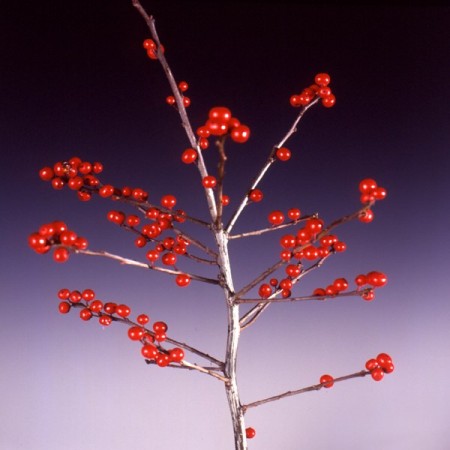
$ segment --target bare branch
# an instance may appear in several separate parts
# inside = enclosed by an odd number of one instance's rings
[[[324,388],[327,383],[321,383],[293,391],[288,391],[284,393],[270,397],[257,401],[244,405],[242,407],[244,413],[250,408],[256,407],[267,403],[283,399],[284,398],[312,391],[316,391]],[[364,370],[358,372],[337,378],[334,378],[334,383],[345,381],[351,379],[360,377],[364,377],[370,374],[370,371]]]
[[[230,240],[249,237],[250,236],[258,236],[262,234],[274,231],[277,231],[281,229],[293,226],[297,224],[310,218],[318,217],[317,213],[310,215],[304,216],[297,220],[291,221],[287,223],[258,230],[232,235],[227,238]]]
[[[147,264],[128,258],[123,257],[119,255],[114,254],[104,251],[94,251],[85,249],[87,250],[75,250],[75,254],[76,253],[82,254],[90,256],[97,256],[104,257],[119,261],[120,264],[126,265],[130,265],[143,268],[174,275],[184,274],[188,275],[191,279],[207,283],[214,284],[219,284],[219,280],[204,277],[199,275],[192,274],[176,270],[169,269],[161,267],[154,266]]]
[[[297,126],[303,116],[307,110],[319,101],[319,96],[308,105],[302,107],[297,117],[288,131],[278,144],[274,146],[268,158],[257,176],[252,182],[248,190],[246,195],[243,199],[228,223],[225,228],[226,232],[230,233],[240,215],[249,202],[248,199],[248,193],[252,190],[256,188],[270,167],[276,160],[275,154],[277,149],[283,146],[288,139],[297,131]]]
[[[289,302],[306,301],[324,301],[328,299],[334,299],[343,297],[356,296],[361,296],[361,291],[357,290],[331,295],[314,295],[294,297],[282,298],[274,298],[260,299],[262,298],[237,299],[234,303],[243,304],[249,304],[256,303],[260,304],[277,303]]]
[[[157,56],[167,78],[176,102],[177,109],[181,119],[182,125],[185,131],[191,146],[196,149],[198,154],[197,165],[202,178],[208,175],[201,149],[198,144],[187,114],[183,101],[183,98],[178,88],[177,84],[163,52],[161,50],[161,45],[155,25],[155,21],[153,17],[148,15],[138,0],[132,0],[133,5],[139,12],[144,19],[157,46]],[[217,207],[214,195],[211,189],[205,189],[208,206],[212,220],[215,221],[217,216]]]

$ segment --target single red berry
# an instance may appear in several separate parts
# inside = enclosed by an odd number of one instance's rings
[[[260,202],[263,198],[263,193],[261,190],[257,189],[253,189],[249,192],[248,197],[249,199],[254,202]]]
[[[321,101],[323,106],[329,108],[334,106],[336,102],[336,98],[334,94],[330,94],[329,96],[323,97]]]
[[[319,88],[318,92],[319,97],[323,98],[328,96],[331,95],[332,92],[330,87],[326,86]]]
[[[279,225],[283,223],[285,218],[284,214],[280,211],[278,210],[276,210],[269,213],[268,218],[269,223],[270,223],[275,226]]]
[[[106,315],[100,315],[99,318],[99,323],[103,326],[109,326],[112,322],[112,318],[110,316]]]
[[[367,284],[367,279],[365,275],[361,274],[359,274],[355,279],[355,284],[359,287],[363,286]]]
[[[377,187],[377,182],[374,180],[370,178],[364,178],[359,184],[359,189],[362,194],[372,194]]]
[[[313,292],[313,296],[321,296],[321,297],[326,295],[326,293],[325,289],[321,288],[316,288]]]
[[[371,371],[379,367],[378,361],[376,359],[372,358],[368,360],[367,360],[365,364],[365,368],[369,371]]]
[[[382,368],[379,367],[372,370],[371,371],[371,377],[376,381],[380,381],[382,380],[384,376],[384,372]]]
[[[168,354],[164,353],[158,353],[158,354],[155,359],[156,360],[156,364],[160,367],[165,367],[170,363],[170,359]]]
[[[381,187],[376,187],[373,191],[373,196],[375,200],[382,200],[386,198],[387,194],[387,192],[385,188]]]
[[[370,209],[365,209],[365,210],[361,212],[358,216],[358,220],[363,223],[368,223],[372,222],[374,218],[374,214],[372,210]]]
[[[161,331],[162,332],[159,332],[155,333],[154,338],[159,342],[164,342],[166,339],[167,338],[166,333]]]
[[[131,310],[129,306],[124,304],[119,304],[121,305],[117,305],[116,310],[116,314],[124,318],[129,316],[131,312]]]
[[[318,248],[312,245],[310,245],[303,249],[303,254],[306,259],[310,261],[317,259],[319,256],[319,252]]]
[[[346,279],[344,278],[338,278],[334,280],[333,285],[336,290],[336,291],[340,292],[345,291],[348,287],[348,283]]]
[[[202,150],[206,150],[209,146],[209,142],[207,138],[205,137],[200,137],[198,142],[199,146]]]
[[[371,271],[366,275],[367,279],[367,283],[375,287],[380,287],[384,286],[387,282],[387,277],[384,273],[376,271]]]
[[[179,81],[178,87],[181,92],[184,92],[188,90],[189,86],[187,82],[185,81],[181,81],[180,83]]]
[[[143,328],[135,326],[133,326],[129,328],[127,332],[129,338],[132,340],[136,341],[141,339],[144,333],[144,332]]]
[[[190,106],[191,102],[190,98],[186,96],[183,96],[182,100],[183,102],[184,107],[186,108]]]
[[[71,230],[64,230],[59,236],[60,243],[67,246],[73,246],[75,243],[78,237],[76,233]]]
[[[176,276],[176,284],[180,287],[185,287],[189,285],[191,281],[191,277],[189,275],[185,274],[180,274]]]
[[[290,264],[286,266],[285,271],[287,275],[293,278],[295,278],[300,275],[301,271],[301,269],[298,265],[292,264]]]
[[[171,252],[166,252],[162,257],[162,263],[165,265],[172,266],[176,264],[177,260],[177,258],[176,254]]]
[[[79,315],[82,320],[87,321],[91,319],[93,314],[89,308],[84,308],[80,311]]]
[[[140,223],[140,219],[138,216],[134,215],[130,215],[126,217],[126,223],[129,227],[133,228],[139,225]]]
[[[203,125],[203,126],[198,127],[196,131],[196,134],[200,137],[208,138],[210,135],[211,134],[209,129],[207,126]]]
[[[375,293],[373,289],[371,288],[364,290],[361,295],[364,300],[367,301],[371,301],[375,299]]]
[[[323,384],[323,387],[326,388],[331,388],[334,384],[334,378],[330,375],[329,374],[325,374],[320,377],[320,384]]]
[[[220,106],[218,106],[210,109],[208,116],[211,120],[222,122],[227,122],[231,119],[232,115],[230,110],[228,108]]]
[[[263,298],[268,298],[272,293],[272,289],[270,285],[268,284],[262,284],[260,287],[258,292],[260,297]]]
[[[296,237],[293,235],[283,235],[280,239],[280,245],[284,248],[291,248],[295,247],[296,243]]]
[[[90,304],[89,309],[92,311],[97,313],[101,311],[103,308],[103,302],[100,300],[95,300]]]
[[[64,288],[58,291],[58,298],[62,300],[66,300],[68,299],[70,295],[70,291],[68,289]]]
[[[168,328],[167,324],[166,323],[161,321],[156,321],[158,322],[154,322],[153,327],[152,326],[154,332],[157,333],[163,333],[167,332]]]
[[[250,128],[245,125],[240,125],[238,126],[233,128],[231,132],[231,136],[232,140],[238,143],[244,143],[249,139],[250,135]]]
[[[90,301],[94,300],[95,296],[95,292],[91,289],[86,289],[81,293],[82,297],[86,302],[90,302]]]
[[[145,344],[141,349],[141,354],[147,359],[151,359],[149,360],[155,359],[158,354],[158,351],[155,345],[151,344]]]
[[[376,359],[380,367],[384,369],[386,367],[391,364],[392,364],[392,359],[390,355],[386,353],[381,353],[377,355]]]
[[[209,176],[205,176],[202,180],[202,183],[205,188],[213,188],[216,186],[217,182],[216,178],[213,176],[207,175]]]
[[[247,439],[251,439],[255,437],[256,436],[256,432],[254,428],[251,427],[247,427],[245,431],[246,431],[246,437]]]
[[[151,39],[146,39],[143,41],[143,45],[144,49],[148,50],[149,49],[156,49],[156,43]]]
[[[276,287],[278,284],[278,280],[276,278],[272,278],[271,280],[270,278],[269,284],[274,287]]]
[[[281,289],[290,291],[292,288],[293,284],[291,279],[287,278],[280,280],[279,286]]]
[[[172,195],[166,195],[161,198],[161,205],[166,208],[169,209],[171,209],[176,205],[177,201],[176,197]]]
[[[224,195],[221,196],[222,205],[224,206],[228,206],[230,202],[230,198],[229,196],[224,194]]]
[[[62,263],[66,262],[69,258],[70,254],[67,248],[63,247],[58,247],[60,248],[56,248],[53,253],[53,257],[54,261],[59,262],[57,263]]]
[[[196,160],[198,155],[196,150],[192,148],[185,149],[181,156],[181,159],[183,163],[188,164],[194,163]]]
[[[100,197],[106,198],[112,196],[114,192],[114,187],[111,185],[105,185],[100,188],[98,194],[99,192]]]
[[[145,314],[141,314],[137,316],[136,320],[140,325],[144,325],[149,322],[149,318],[148,315]]]
[[[284,162],[289,160],[291,157],[291,151],[288,149],[284,147],[281,147],[276,150],[276,156],[279,160]]]
[[[104,304],[103,309],[107,314],[113,314],[115,313],[117,308],[117,304],[113,302],[108,302]]]
[[[292,208],[288,210],[287,214],[288,218],[294,221],[298,220],[301,216],[301,212],[300,209],[296,208]]]
[[[331,80],[330,75],[326,73],[318,73],[315,77],[314,81],[316,82],[314,83],[320,87],[328,86]]]
[[[169,351],[169,358],[171,362],[181,362],[184,358],[184,351],[180,348],[177,347],[170,350]]]
[[[43,167],[39,172],[39,177],[44,181],[48,181],[52,180],[55,175],[53,169],[54,168],[49,167],[45,166],[47,167]]]
[[[280,253],[280,258],[282,261],[289,262],[292,257],[292,252],[290,250],[286,249],[287,250],[282,250]]]
[[[300,96],[295,94],[290,97],[290,102],[291,106],[296,107],[300,107],[301,105]]]
[[[320,232],[323,228],[324,223],[321,219],[315,218],[311,218],[307,220],[304,228],[313,236],[314,236]]]
[[[59,312],[62,314],[66,314],[70,311],[71,307],[70,303],[66,302],[67,301],[63,301],[59,303]]]
[[[346,242],[338,241],[333,244],[334,251],[335,250],[337,252],[343,252],[345,251],[347,247],[345,243]]]
[[[171,106],[175,105],[176,101],[175,97],[173,96],[167,96],[166,99],[166,103]]]

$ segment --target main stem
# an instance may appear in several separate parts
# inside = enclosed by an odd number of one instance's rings
[[[226,233],[223,229],[223,225],[221,222],[214,231],[215,236],[219,251],[220,283],[224,291],[228,313],[228,334],[226,347],[225,368],[225,374],[229,381],[225,383],[226,393],[230,410],[233,427],[235,444],[235,450],[248,450],[245,432],[245,425],[243,411],[240,401],[239,392],[237,382],[237,355],[240,332],[240,321],[239,304],[233,304],[234,294],[234,290],[229,256],[228,251],[228,237]]]

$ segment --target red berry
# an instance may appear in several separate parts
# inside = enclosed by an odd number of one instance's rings
[[[333,244],[333,246],[335,251],[338,252],[343,252],[345,251],[347,247],[345,243],[346,242],[338,241]]]
[[[300,275],[301,271],[301,268],[297,265],[293,264],[289,264],[291,265],[286,266],[285,271],[287,275],[293,278],[295,278]]]
[[[168,355],[164,353],[158,353],[158,355],[156,357],[156,364],[160,367],[166,367],[170,362],[170,360],[169,355]]]
[[[190,276],[186,274],[178,274],[176,278],[176,284],[180,287],[185,287],[189,285],[191,280]]]
[[[64,301],[59,303],[59,312],[62,314],[66,314],[70,311],[71,307],[70,303]]]
[[[358,215],[358,220],[363,223],[368,223],[372,222],[374,218],[374,214],[372,210],[371,209],[367,209],[363,211]]]
[[[112,318],[110,316],[106,315],[103,315],[99,316],[99,323],[104,326],[109,326],[111,324],[112,320]]]
[[[221,197],[222,205],[224,206],[228,206],[230,202],[230,197],[227,195],[222,195]]]
[[[216,178],[213,176],[208,176],[210,175],[206,176],[202,179],[202,183],[205,188],[213,188],[216,186],[217,182]]]
[[[177,261],[177,255],[171,252],[166,252],[162,257],[162,263],[165,265],[171,266],[175,265]]]
[[[149,318],[148,315],[145,314],[141,314],[137,316],[136,320],[140,325],[144,325],[149,322]]]
[[[133,326],[129,328],[127,332],[128,336],[130,339],[135,341],[139,340],[143,337],[144,333],[144,332],[143,328],[135,326]]]
[[[283,213],[281,211],[277,210],[274,211],[272,211],[268,216],[268,222],[275,226],[279,225],[283,223],[285,218]]]
[[[184,97],[182,98],[184,107],[187,108],[189,105],[190,107],[191,102],[190,98],[186,96],[182,96]]]
[[[58,298],[62,300],[66,300],[68,299],[70,295],[70,291],[67,289],[65,288],[58,291]]]
[[[300,107],[301,105],[300,96],[295,94],[290,97],[290,102],[291,106],[296,107]]]
[[[131,311],[130,307],[124,304],[119,304],[121,305],[117,305],[116,310],[116,314],[124,318],[129,316],[131,312]]]
[[[161,321],[156,321],[158,322],[154,322],[153,327],[153,331],[156,333],[163,333],[167,332],[168,328],[168,327],[166,323]]]
[[[291,157],[291,151],[288,149],[284,147],[281,147],[277,149],[276,153],[276,157],[281,161],[288,161]]]
[[[90,304],[89,309],[92,311],[97,313],[101,311],[103,308],[103,302],[100,300],[95,300]]]
[[[166,195],[161,198],[161,205],[166,208],[169,209],[171,209],[176,205],[177,201],[175,196],[171,195]]]
[[[387,282],[387,277],[384,273],[376,271],[372,271],[367,274],[367,283],[375,287],[380,287],[384,286]]]
[[[176,100],[174,96],[167,96],[166,99],[166,103],[171,106],[173,106],[176,102]]]
[[[166,332],[157,332],[159,333],[155,333],[154,338],[159,342],[163,342],[165,341],[167,337],[165,333]]]
[[[323,228],[324,222],[320,219],[316,218],[312,218],[307,220],[304,228],[313,236],[314,236],[320,232]]]
[[[141,354],[147,359],[155,359],[158,354],[158,351],[155,345],[151,344],[145,344],[141,349]]]
[[[231,137],[235,142],[240,143],[244,143],[249,139],[250,135],[250,128],[245,125],[240,125],[238,126],[233,128],[231,132]]]
[[[228,108],[219,106],[218,107],[214,107],[210,109],[208,117],[212,120],[222,122],[227,122],[231,119],[232,115],[230,110]]]
[[[348,287],[348,283],[346,279],[344,278],[337,278],[333,283],[334,288],[339,292],[345,291]]]
[[[375,359],[373,358],[366,361],[365,366],[365,368],[369,371],[371,371],[379,367],[378,361]]]
[[[359,189],[362,194],[372,194],[375,189],[377,188],[377,184],[376,181],[370,178],[367,178],[362,180],[359,184]]]
[[[373,191],[373,196],[375,200],[382,200],[387,197],[387,192],[385,188],[381,187],[376,187]]]
[[[91,319],[92,318],[92,314],[91,310],[87,308],[82,308],[79,314],[81,319],[85,321],[87,321]]]
[[[56,248],[53,253],[53,257],[54,261],[59,262],[57,263],[62,263],[66,262],[69,258],[70,253],[69,252],[66,247],[58,247],[60,248]]]
[[[144,49],[148,50],[149,49],[156,49],[156,43],[151,39],[146,39],[143,41],[143,45]]]
[[[325,296],[326,294],[326,293],[325,289],[321,288],[316,288],[313,292],[313,296]]]
[[[329,108],[334,106],[336,102],[336,97],[332,94],[329,95],[325,97],[323,97],[321,101],[323,106]]]
[[[179,90],[182,92],[184,92],[188,90],[189,86],[187,82],[185,81],[181,81],[178,85]]]
[[[117,304],[113,302],[106,302],[103,307],[104,311],[108,314],[113,314],[115,313],[117,308]]]
[[[295,247],[296,243],[296,239],[294,235],[285,235],[280,238],[280,245],[284,248],[291,248]]]
[[[382,380],[384,376],[384,372],[382,368],[379,367],[372,370],[371,371],[371,375],[374,381],[380,381]]]
[[[198,156],[197,151],[192,148],[189,148],[183,151],[181,158],[183,163],[188,164],[194,163],[196,161],[197,157]]]
[[[199,137],[208,138],[210,135],[211,134],[209,128],[206,126],[204,125],[197,128],[196,133]]]
[[[246,437],[247,439],[251,439],[255,437],[256,436],[256,432],[254,428],[251,427],[247,427],[245,431],[246,431]]]
[[[301,212],[300,209],[296,208],[292,208],[288,210],[287,214],[289,218],[290,219],[294,221],[298,220],[301,216]]]
[[[199,146],[202,150],[206,150],[209,146],[209,142],[207,138],[205,137],[200,137],[198,142]]]
[[[50,167],[43,167],[39,172],[39,177],[44,181],[51,181],[54,176],[55,175],[53,169]]]
[[[259,289],[259,296],[262,298],[268,298],[272,293],[272,289],[269,284],[262,284]]]
[[[365,275],[361,274],[355,278],[355,284],[360,287],[365,285],[366,283],[367,285],[367,279]]]
[[[253,189],[249,192],[248,196],[251,201],[256,202],[260,202],[263,198],[263,193],[261,190],[257,189]]]
[[[314,81],[316,82],[314,83],[320,87],[328,86],[331,80],[330,75],[326,73],[318,73],[315,77]]]
[[[373,289],[370,288],[363,291],[361,297],[366,301],[370,301],[374,300],[375,296],[375,293]]]
[[[174,348],[169,351],[169,358],[171,362],[181,362],[184,358],[184,351],[180,348],[176,347],[178,348]]]
[[[90,302],[90,301],[94,300],[95,296],[95,292],[91,289],[86,289],[81,293],[82,297],[86,302]]]
[[[320,384],[323,384],[323,387],[326,388],[331,388],[334,384],[334,378],[330,375],[329,374],[325,374],[320,377]]]
[[[392,364],[392,360],[391,356],[385,353],[381,353],[377,355],[376,359],[380,367],[383,368],[383,369],[391,364]]]

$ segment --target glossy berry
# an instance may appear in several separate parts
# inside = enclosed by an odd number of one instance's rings
[[[221,201],[223,206],[228,206],[230,202],[230,198],[229,196],[224,194],[223,196],[222,194]]]
[[[336,102],[336,97],[332,94],[329,95],[325,97],[323,97],[321,101],[323,106],[329,108],[334,106]]]
[[[371,301],[375,299],[375,293],[373,289],[367,289],[363,291],[361,295],[364,300],[367,301]]]
[[[184,351],[180,348],[177,347],[170,350],[169,351],[169,358],[171,362],[177,362],[177,363],[181,362],[184,358]]]
[[[372,358],[368,360],[367,360],[365,364],[365,368],[369,371],[371,371],[379,367],[378,361],[376,359]]]
[[[166,208],[169,209],[171,209],[176,205],[177,201],[175,196],[171,195],[166,195],[161,198],[161,205]]]
[[[168,355],[164,353],[158,353],[158,354],[155,359],[156,360],[156,364],[160,367],[166,367],[170,362],[170,360],[169,355]]]
[[[300,209],[296,208],[292,208],[288,210],[287,214],[288,218],[294,221],[298,220],[301,216],[301,212]]]
[[[60,301],[58,308],[60,313],[62,314],[66,314],[70,311],[71,307],[70,303],[66,302],[67,301],[62,301],[61,303]]]
[[[371,375],[372,379],[376,381],[380,381],[382,380],[384,376],[384,372],[382,368],[379,367],[372,370],[371,371]]]
[[[191,281],[191,279],[189,275],[185,274],[180,274],[178,275],[177,275],[175,280],[177,285],[180,287],[185,287],[189,285]]]
[[[337,292],[341,292],[346,290],[348,287],[348,283],[346,279],[344,278],[336,278],[338,279],[334,280],[333,285]]]
[[[245,429],[246,434],[246,438],[249,439],[251,439],[255,437],[256,436],[256,432],[254,428],[250,427],[249,427]]]
[[[112,322],[112,318],[110,316],[106,315],[102,315],[100,316],[99,317],[99,323],[104,326],[109,326]]]
[[[211,108],[208,115],[209,119],[219,122],[227,122],[231,119],[232,115],[230,110],[228,108],[220,106],[215,107]]]
[[[358,287],[365,286],[363,285],[367,284],[367,279],[365,275],[361,274],[355,278],[355,283]]]
[[[181,159],[183,163],[188,164],[194,163],[196,160],[198,155],[196,150],[192,148],[185,149],[181,156]]]
[[[144,333],[144,332],[143,328],[135,326],[133,326],[129,328],[127,332],[128,336],[130,339],[135,341],[139,340],[143,337]]]
[[[272,289],[270,285],[268,284],[262,284],[260,287],[258,292],[260,297],[263,298],[268,298],[272,293]]]
[[[116,314],[124,318],[128,317],[130,315],[131,311],[130,307],[124,304],[119,304],[121,305],[117,305],[116,310]]]
[[[263,193],[261,190],[257,189],[252,189],[249,193],[249,195],[248,196],[251,201],[256,202],[260,202],[263,198]]]
[[[217,181],[215,177],[213,176],[208,175],[208,176],[203,177],[202,182],[203,186],[206,188],[213,188],[217,185]]]
[[[320,377],[320,384],[323,384],[323,387],[326,388],[331,388],[334,384],[334,378],[330,375],[329,374],[325,374]]]
[[[91,319],[93,315],[90,309],[86,308],[84,308],[80,311],[79,315],[82,320],[87,321]]]
[[[145,344],[141,349],[141,354],[147,359],[151,359],[149,360],[155,359],[158,354],[158,351],[155,345],[151,344]]]
[[[362,194],[371,194],[377,187],[377,182],[374,180],[370,178],[364,178],[359,184],[359,189]]]
[[[365,209],[365,210],[361,212],[358,216],[358,220],[363,223],[368,223],[372,222],[374,218],[374,214],[372,210],[370,209]]]
[[[284,214],[280,211],[278,210],[274,210],[276,211],[272,211],[268,216],[268,222],[275,226],[279,225],[283,223],[285,218]]]
[[[376,271],[372,271],[367,274],[367,283],[375,287],[380,287],[384,286],[387,282],[387,277],[384,273]]]
[[[289,160],[291,157],[291,151],[288,149],[284,147],[281,147],[276,150],[276,156],[279,160],[284,162]]]
[[[189,86],[187,82],[185,81],[181,81],[178,85],[179,90],[182,92],[184,92],[188,90]]]
[[[171,106],[175,105],[176,101],[175,97],[173,96],[167,96],[166,99],[166,103]]]
[[[55,175],[53,169],[50,167],[43,167],[39,172],[39,177],[44,181],[51,181],[54,176]]]
[[[66,247],[60,247],[58,248],[56,248],[53,253],[53,258],[55,262],[62,263],[66,262],[69,258],[70,254]]]
[[[94,300],[95,296],[95,292],[91,289],[86,289],[81,293],[82,297],[86,302],[90,302]]]
[[[314,80],[316,85],[320,87],[328,86],[331,80],[330,75],[326,73],[318,73],[315,77],[315,79]]]
[[[161,321],[156,321],[158,322],[154,322],[153,327],[152,326],[154,332],[157,333],[163,333],[167,332],[168,328],[167,324],[166,323]]]
[[[249,139],[250,135],[250,128],[245,125],[240,125],[236,127],[234,127],[231,131],[231,136],[232,140],[238,143],[244,143]]]

